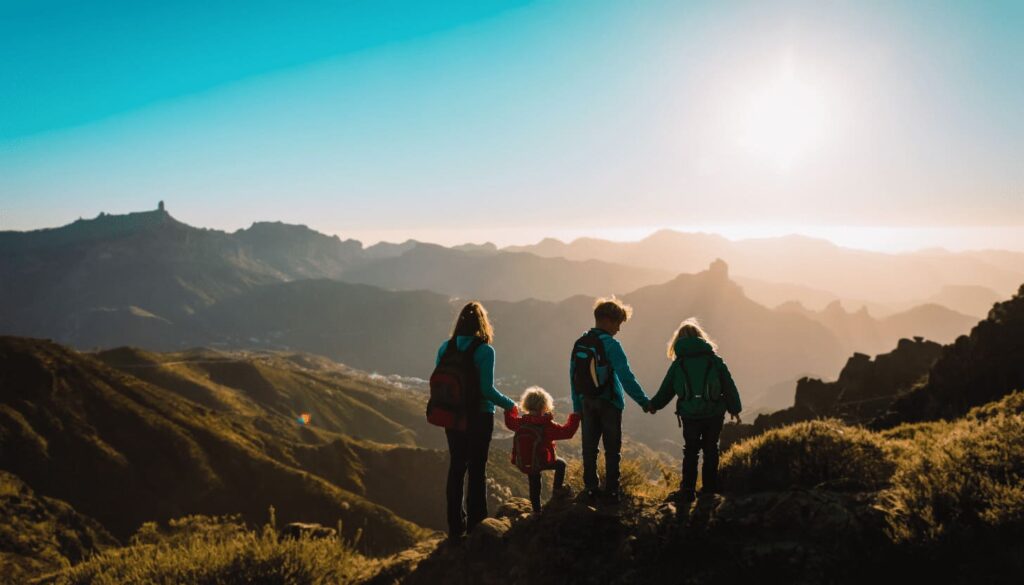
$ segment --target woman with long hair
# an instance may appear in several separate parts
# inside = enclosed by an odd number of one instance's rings
[[[717,346],[695,317],[682,322],[669,340],[667,354],[672,362],[657,393],[651,401],[649,410],[652,414],[666,405],[673,397],[677,397],[676,412],[683,430],[684,449],[680,490],[674,494],[674,498],[691,503],[695,498],[699,452],[703,452],[702,479],[702,495],[718,492],[717,476],[719,456],[718,445],[725,415],[728,411],[736,422],[740,422],[741,402],[736,386],[724,361],[717,352]]]
[[[449,538],[456,542],[470,529],[487,517],[486,488],[485,471],[494,422],[495,405],[507,410],[515,408],[514,402],[494,387],[495,352],[492,346],[493,330],[486,311],[481,303],[474,301],[463,306],[454,324],[451,338],[444,341],[438,350],[436,363],[440,363],[452,342],[457,346],[451,350],[463,352],[472,351],[472,361],[479,375],[479,409],[466,415],[465,430],[445,428],[449,452],[449,466],[446,491]],[[463,504],[463,490],[467,472],[468,480]]]

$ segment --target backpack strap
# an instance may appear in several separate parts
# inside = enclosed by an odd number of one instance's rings
[[[453,336],[448,342],[443,357],[450,357],[450,355],[457,352],[466,353],[471,356],[473,355],[478,347],[484,344],[483,340],[476,336],[474,336],[470,344],[464,352],[458,349],[457,336]]]
[[[683,401],[687,401],[691,399],[693,395],[692,388],[692,382],[685,364],[685,358],[680,357],[677,361],[684,375]]]
[[[709,357],[707,360],[707,365],[705,369],[704,376],[704,388],[703,386],[705,400],[710,402],[710,374],[712,369],[714,365],[713,360]]]
[[[614,384],[613,378],[614,374],[614,370],[607,356],[602,335],[609,335],[601,331],[590,330],[587,335],[592,335],[596,338],[595,350],[602,366],[608,368],[608,375],[603,383],[599,385],[606,391],[610,389]]]
[[[486,344],[481,338],[474,336],[474,338],[471,342],[466,351],[468,355],[472,356],[475,352],[480,346]]]
[[[451,357],[454,353],[458,352],[457,340],[457,336],[453,335],[448,341],[443,354],[442,353],[442,358],[446,358]]]

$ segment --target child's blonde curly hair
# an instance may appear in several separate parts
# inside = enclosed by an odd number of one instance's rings
[[[520,402],[522,409],[527,412],[544,414],[553,410],[553,398],[547,391],[538,386],[532,386],[524,391],[521,397]]]

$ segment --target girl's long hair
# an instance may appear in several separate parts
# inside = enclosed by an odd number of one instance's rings
[[[486,343],[491,343],[494,335],[492,326],[489,320],[487,312],[483,305],[477,301],[473,301],[466,304],[460,312],[453,326],[452,333],[453,336],[476,336]]]
[[[718,349],[715,342],[702,327],[697,318],[692,317],[683,321],[668,342],[667,351],[667,355],[670,360],[676,360],[675,344],[678,339],[691,337],[702,339],[709,344],[714,352],[717,353]]]

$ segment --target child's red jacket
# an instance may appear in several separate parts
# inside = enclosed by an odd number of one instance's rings
[[[554,465],[555,459],[555,452],[554,441],[568,439],[574,436],[580,424],[580,416],[576,413],[571,413],[563,426],[554,422],[552,414],[535,415],[527,414],[520,416],[517,409],[505,409],[505,424],[511,431],[518,431],[523,423],[544,426],[544,443],[541,451],[543,459],[542,466]],[[514,465],[517,460],[517,441],[513,441],[511,460]]]

